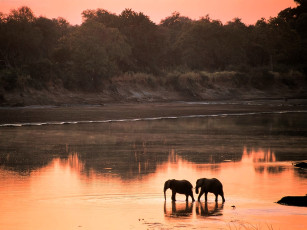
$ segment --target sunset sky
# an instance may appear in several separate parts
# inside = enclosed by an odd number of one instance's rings
[[[62,17],[66,19],[72,24],[80,24],[82,21],[81,14],[83,10],[100,8],[105,9],[113,13],[119,14],[126,8],[130,8],[135,11],[142,12],[150,17],[150,19],[156,23],[158,23],[166,17],[171,15],[175,11],[180,12],[182,16],[187,16],[193,19],[197,19],[208,14],[213,19],[218,19],[225,23],[236,17],[240,17],[245,24],[253,24],[262,17],[268,19],[277,16],[278,12],[288,7],[295,7],[296,5],[293,0],[42,0],[0,0],[0,12],[8,14],[12,8],[13,10],[22,6],[27,6],[31,8],[36,16],[44,16],[48,18],[53,18]]]

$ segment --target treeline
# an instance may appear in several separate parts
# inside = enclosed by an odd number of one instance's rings
[[[61,85],[68,89],[85,90],[98,90],[103,88],[103,84],[115,76],[119,76],[125,73],[136,73],[140,72],[162,77],[167,73],[175,71],[183,72],[196,71],[230,71],[246,72],[256,69],[263,71],[286,72],[290,70],[295,70],[307,74],[307,0],[295,0],[297,7],[284,9],[275,17],[268,20],[261,19],[254,25],[246,25],[238,18],[225,24],[218,20],[214,20],[207,16],[195,21],[176,12],[161,21],[158,25],[152,22],[148,16],[128,9],[117,15],[102,9],[92,10],[87,10],[82,13],[83,21],[81,25],[72,26],[64,18],[50,19],[41,16],[36,18],[29,7],[22,7],[6,15],[0,13],[0,83],[3,89],[7,91],[29,87],[40,89],[52,84]]]

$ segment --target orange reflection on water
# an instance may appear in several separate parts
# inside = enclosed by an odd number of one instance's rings
[[[69,154],[68,158],[66,159],[68,160],[62,160],[59,162],[63,165],[68,165],[69,167],[70,168],[76,171],[77,172],[82,172],[84,169],[84,162],[81,161],[78,156],[77,153],[72,153],[74,154]]]
[[[274,203],[284,195],[305,195],[307,187],[307,182],[298,176],[292,165],[287,162],[277,162],[274,151],[259,148],[250,150],[244,147],[241,161],[235,162],[225,162],[217,164],[201,163],[195,163],[185,160],[173,149],[169,150],[168,161],[163,163],[146,161],[146,164],[157,164],[155,172],[150,173],[140,176],[142,164],[139,159],[139,170],[133,172],[128,168],[127,173],[135,175],[128,179],[124,179],[110,167],[95,171],[86,160],[82,160],[77,153],[71,154],[66,158],[56,158],[48,165],[32,172],[26,176],[6,170],[0,168],[0,225],[4,229],[99,229],[123,229],[166,228],[170,229],[183,228],[205,228],[203,227],[229,229],[229,223],[233,224],[231,228],[238,229],[242,226],[260,226],[259,229],[266,229],[266,223],[273,226],[273,229],[303,229],[298,226],[307,226],[307,210],[303,208],[282,206]],[[211,178],[215,177],[221,180],[224,186],[226,202],[222,205],[220,197],[218,205],[214,201],[214,195],[208,194],[208,203],[203,202],[185,202],[185,196],[178,194],[176,203],[170,200],[171,192],[167,190],[167,199],[164,203],[163,190],[164,181],[168,179],[187,179],[195,186],[196,179],[203,177]],[[193,193],[196,200],[197,195]]]
[[[248,229],[257,226],[261,229],[271,226],[275,229],[304,229],[307,225],[307,212],[306,208],[302,208],[290,206],[282,206],[274,203],[284,196],[291,195],[305,195],[307,188],[307,181],[299,177],[297,171],[290,162],[277,162],[275,152],[269,149],[249,149],[244,146],[241,161],[235,162],[225,162],[218,164],[194,164],[184,160],[176,154],[174,150],[170,152],[169,162],[161,166],[171,178],[184,179],[190,180],[195,187],[196,178],[217,178],[221,180],[224,186],[224,190],[226,201],[225,208],[214,207],[214,195],[209,193],[208,198],[209,202],[206,207],[205,203],[196,204],[195,211],[196,216],[205,216],[209,217],[223,215],[223,221],[229,221],[233,224],[230,228],[237,229],[244,225]],[[191,218],[195,215],[190,214],[190,208],[184,203],[179,204],[169,204],[166,214],[167,219],[184,215]],[[177,200],[184,202],[184,195],[178,195]],[[170,203],[170,191],[167,198]],[[194,193],[196,200],[198,196]]]
[[[251,161],[254,162],[276,162],[276,158],[275,153],[270,150],[271,149],[266,150],[260,149],[254,150],[256,149],[247,150],[247,147],[244,147],[243,151],[242,160],[241,162],[243,163],[247,163]]]

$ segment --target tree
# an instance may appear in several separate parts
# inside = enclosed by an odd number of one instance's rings
[[[223,38],[224,30],[221,22],[219,21],[212,20],[208,17],[193,22],[189,27],[188,25],[185,30],[178,38],[175,44],[180,50],[181,55],[182,59],[182,64],[192,69],[200,70],[205,69],[210,70],[224,68],[223,57]]]
[[[285,65],[283,66],[291,65],[295,66],[298,61],[299,63],[299,55],[298,57],[300,39],[298,33],[292,29],[290,24],[283,20],[283,18],[278,17],[269,19],[270,36],[271,46],[270,48],[273,60],[273,63],[280,65]]]
[[[106,27],[117,28],[119,27],[119,17],[115,14],[109,12],[109,11],[102,9],[97,9],[95,10],[86,10],[82,12],[82,17],[84,22],[88,21],[89,20],[93,20],[104,24]]]
[[[156,73],[158,70],[158,65],[160,57],[161,45],[161,40],[159,36],[158,28],[147,16],[142,13],[135,12],[130,9],[125,9],[119,16],[120,20],[119,29],[122,34],[127,38],[127,41],[131,47],[132,54],[131,56],[131,60],[127,69],[134,71],[139,71],[152,72]]]
[[[171,16],[167,17],[160,22],[159,26],[164,43],[162,44],[163,46],[161,57],[162,62],[161,63],[164,69],[172,69],[184,64],[183,63],[180,45],[177,44],[178,39],[192,24],[192,20],[187,17],[181,16],[179,12],[174,12]]]
[[[41,44],[42,36],[41,32],[33,25],[35,18],[30,8],[26,7],[22,7],[17,10],[12,10],[5,20],[5,24],[2,24],[2,28],[0,50],[1,59],[4,60],[5,64],[7,68],[11,68],[15,67],[22,68],[29,63],[35,60],[39,55],[39,45]]]
[[[11,11],[8,17],[7,16],[7,21],[10,22],[10,21],[17,22],[21,22],[30,23],[34,21],[35,19],[35,17],[32,11],[29,7],[24,6],[22,7],[21,7],[16,10],[11,10]]]
[[[252,29],[249,38],[249,43],[247,44],[247,48],[246,52],[247,60],[248,65],[255,67],[264,66],[269,67],[267,66],[271,65],[270,60],[270,55],[272,52],[270,51],[271,43],[270,45],[271,40],[269,37],[269,32],[270,30],[267,22],[266,19],[262,18],[256,22],[255,26],[252,26]]]
[[[115,75],[121,71],[121,62],[125,62],[130,54],[130,48],[123,37],[117,29],[113,28],[107,28],[104,24],[90,20],[85,22],[72,33],[71,36],[67,38],[66,45],[70,46],[71,57],[74,67],[75,80],[77,84],[85,89],[99,89],[103,80]]]
[[[187,17],[181,16],[179,12],[174,12],[173,11],[172,16],[166,17],[165,19],[161,20],[160,25],[164,27],[171,28],[174,30],[180,31],[184,26],[191,23],[192,21],[191,19]]]
[[[48,58],[50,58],[50,56],[57,43],[57,42],[61,35],[58,25],[58,21],[49,19],[44,17],[39,17],[33,22],[33,26],[38,29],[39,29],[40,32],[42,37],[40,45],[41,53],[41,57]]]
[[[248,35],[250,32],[249,28],[238,18],[234,18],[233,20],[229,22],[224,26],[226,34],[225,40],[226,44],[225,50],[227,61],[228,59],[229,64],[234,66],[245,65],[247,60],[246,51],[247,46],[249,41],[249,37]]]

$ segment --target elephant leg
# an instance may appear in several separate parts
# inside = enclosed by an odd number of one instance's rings
[[[198,197],[198,201],[200,202],[200,200],[201,196],[205,193],[204,192],[202,188],[201,190]]]
[[[216,192],[215,197],[215,202],[218,202],[218,194]]]
[[[188,201],[189,194],[188,196],[188,194],[184,194],[186,195],[186,201]]]
[[[220,195],[221,195],[223,203],[224,201],[225,203],[225,200],[223,190]]]
[[[207,202],[207,196],[208,192],[205,192],[205,202]]]
[[[195,200],[193,194],[193,192],[191,192],[190,195],[192,199],[192,202],[196,201]]]
[[[176,197],[175,199],[176,195],[176,192],[174,191],[172,191],[172,201],[176,201]]]
[[[190,193],[186,194],[186,201],[188,201],[188,197],[191,196],[192,200],[193,203],[195,200],[192,192],[188,192]]]

